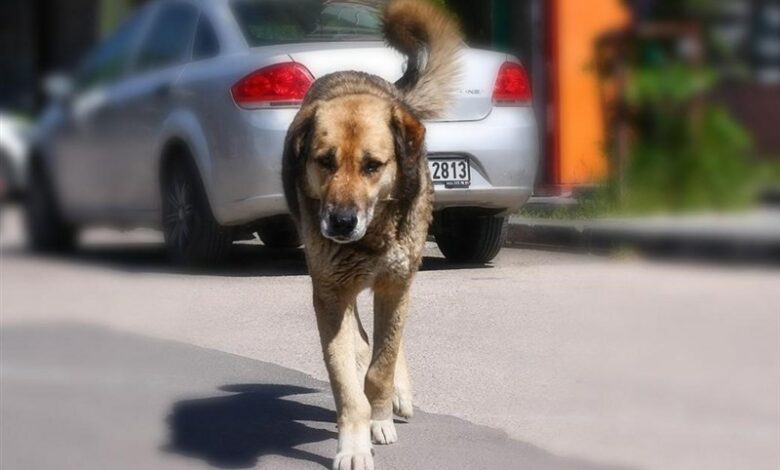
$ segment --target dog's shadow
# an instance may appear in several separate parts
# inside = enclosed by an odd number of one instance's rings
[[[309,405],[283,398],[295,395],[318,393],[318,390],[288,385],[263,384],[259,385],[233,385],[220,388],[220,390],[234,394],[209,398],[181,401],[175,404],[168,419],[169,433],[169,442],[165,448],[166,451],[204,460],[211,466],[221,468],[254,468],[262,456],[275,455],[313,462],[329,468],[331,460],[323,456],[302,450],[296,447],[336,438],[337,434],[333,431],[308,426],[303,422],[334,423],[336,417],[333,411],[317,406]]]

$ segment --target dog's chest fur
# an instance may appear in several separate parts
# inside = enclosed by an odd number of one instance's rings
[[[371,288],[378,279],[409,283],[420,266],[423,250],[432,218],[432,204],[433,194],[426,167],[420,193],[410,206],[403,207],[391,202],[379,207],[366,236],[358,242],[342,245],[322,237],[319,227],[318,203],[314,201],[302,204],[301,221],[301,234],[306,247],[307,261],[311,275],[317,281],[335,288]]]

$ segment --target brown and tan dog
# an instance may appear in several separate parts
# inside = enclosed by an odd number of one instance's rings
[[[326,364],[337,408],[339,437],[334,469],[373,469],[372,443],[391,444],[397,440],[392,413],[409,418],[412,414],[411,386],[401,342],[409,301],[409,289],[419,267],[432,216],[433,189],[428,172],[424,143],[426,130],[420,119],[440,117],[450,104],[458,71],[456,55],[461,44],[460,32],[451,17],[424,0],[391,0],[385,12],[385,35],[389,44],[410,58],[406,73],[395,86],[375,76],[357,72],[342,72],[323,77],[313,85],[289,131],[284,154],[283,173],[285,196],[305,246],[307,261],[313,284],[314,304]],[[373,289],[375,324],[372,353],[356,309],[356,296],[365,289]]]

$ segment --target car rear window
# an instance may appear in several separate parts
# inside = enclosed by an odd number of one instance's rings
[[[383,0],[233,0],[232,7],[235,16],[247,41],[251,47],[298,42],[375,40],[381,38],[381,15],[380,10]]]

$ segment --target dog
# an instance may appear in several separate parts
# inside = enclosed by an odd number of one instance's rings
[[[426,129],[421,120],[442,117],[453,101],[459,73],[457,55],[463,41],[459,29],[452,17],[426,0],[391,0],[384,11],[384,35],[389,45],[408,57],[407,69],[395,85],[373,75],[351,71],[326,75],[313,84],[287,134],[283,159],[283,183],[286,200],[302,240],[313,287],[313,301],[325,362],[337,408],[338,447],[332,468],[340,470],[374,469],[372,444],[392,444],[398,440],[392,414],[409,419],[413,414],[411,384],[402,345],[402,335],[409,306],[409,289],[419,268],[432,217],[433,187],[428,170],[425,147]],[[356,298],[365,289],[374,290],[374,316],[373,351],[357,313]]]

